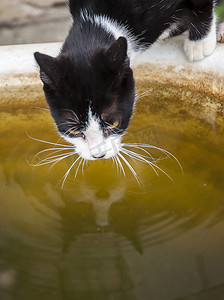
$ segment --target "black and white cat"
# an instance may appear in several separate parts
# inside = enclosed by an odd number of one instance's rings
[[[216,21],[214,10],[217,3],[222,1],[202,0],[122,0],[117,1],[109,0],[70,0],[70,10],[73,17],[73,25],[59,55],[55,58],[36,52],[35,58],[40,67],[40,77],[44,84],[44,92],[54,120],[61,135],[76,148],[76,152],[83,158],[87,160],[93,160],[101,158],[107,159],[117,155],[121,148],[121,138],[128,126],[132,115],[135,101],[135,84],[130,64],[138,53],[144,51],[160,37],[171,34],[177,34],[188,30],[189,36],[185,41],[184,49],[189,61],[200,60],[214,52],[217,38],[216,29]]]

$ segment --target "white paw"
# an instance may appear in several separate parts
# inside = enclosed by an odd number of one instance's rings
[[[201,60],[208,56],[212,54],[215,49],[216,45],[216,38],[211,36],[208,36],[208,37],[202,40],[198,41],[191,41],[187,38],[185,41],[184,48],[185,53],[187,57],[191,62]]]
[[[216,29],[216,18],[215,14],[213,14],[213,18],[210,30],[207,36],[204,38],[200,40],[196,41],[190,41],[188,37],[185,41],[184,48],[187,58],[191,61],[196,61],[201,60],[208,56],[212,54],[216,47],[217,38]]]
[[[219,26],[217,37],[217,41],[220,42],[224,43],[224,23],[221,23]]]

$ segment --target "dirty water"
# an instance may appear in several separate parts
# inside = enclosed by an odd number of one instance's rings
[[[84,164],[77,173],[75,166],[61,189],[61,179],[73,162],[73,157],[65,159],[54,166],[48,165],[33,167],[32,164],[38,163],[38,156],[33,160],[35,154],[52,146],[31,139],[31,137],[57,143],[59,138],[48,111],[32,106],[17,106],[13,109],[4,105],[0,113],[0,162],[0,300],[24,300],[29,299],[56,300],[71,299],[112,300],[153,299],[157,300],[194,299],[200,300],[209,299],[220,300],[224,298],[224,156],[223,129],[221,125],[222,112],[209,105],[200,109],[198,102],[179,102],[178,90],[169,96],[170,88],[161,90],[149,87],[147,96],[140,98],[127,135],[123,138],[127,142],[147,143],[165,149],[173,154],[180,162],[184,171],[184,176],[178,164],[172,157],[168,158],[160,151],[151,149],[150,154],[159,159],[157,165],[171,177],[173,181],[164,173],[158,170],[158,176],[150,166],[142,162],[127,159],[137,173],[140,180],[140,185],[128,168],[124,164],[125,176],[120,168],[111,160],[103,160]],[[42,107],[46,107],[42,97]]]

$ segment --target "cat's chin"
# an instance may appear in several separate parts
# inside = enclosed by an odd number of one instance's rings
[[[63,136],[64,139],[68,142],[73,145],[77,154],[82,158],[86,160],[90,160],[109,159],[116,156],[117,156],[121,149],[122,148],[121,143],[122,135],[113,135],[102,140],[98,143],[91,144],[90,141],[80,138],[71,138]]]

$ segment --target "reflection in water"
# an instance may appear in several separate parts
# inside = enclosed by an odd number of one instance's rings
[[[41,138],[49,140],[57,139],[54,131],[49,132],[45,129],[50,127],[50,122],[47,114],[24,114],[18,111],[18,115],[5,114],[0,117],[7,129],[0,139],[1,147],[0,188],[0,299],[7,300],[41,299],[45,300],[75,299],[108,300],[151,299],[167,300],[176,299],[207,299],[219,299],[223,295],[224,269],[223,217],[224,213],[223,189],[223,139],[212,132],[203,125],[204,133],[199,125],[197,132],[192,120],[192,131],[172,124],[163,129],[160,123],[140,115],[141,122],[137,119],[134,127],[138,128],[143,121],[156,130],[156,139],[162,146],[175,154],[181,161],[185,171],[184,180],[177,165],[169,160],[161,160],[160,165],[176,180],[173,184],[163,173],[158,177],[147,165],[131,161],[142,182],[141,188],[127,169],[127,178],[118,173],[111,161],[92,162],[84,171],[84,176],[79,172],[74,182],[74,170],[66,182],[63,191],[57,184],[71,163],[68,159],[49,171],[49,166],[33,169],[25,162],[44,147],[26,137],[25,131],[31,127],[33,137],[42,133]],[[136,139],[136,131],[130,133],[130,138]]]
[[[109,212],[112,204],[120,201],[123,199],[125,192],[126,185],[123,179],[123,182],[119,182],[115,179],[117,179],[116,174],[108,171],[104,176],[103,180],[98,181],[98,184],[88,184],[87,180],[83,178],[78,187],[77,192],[75,196],[76,202],[81,202],[86,203],[92,205],[95,217],[95,221],[96,225],[103,226],[109,226]],[[107,177],[105,181],[105,179],[105,175]]]

